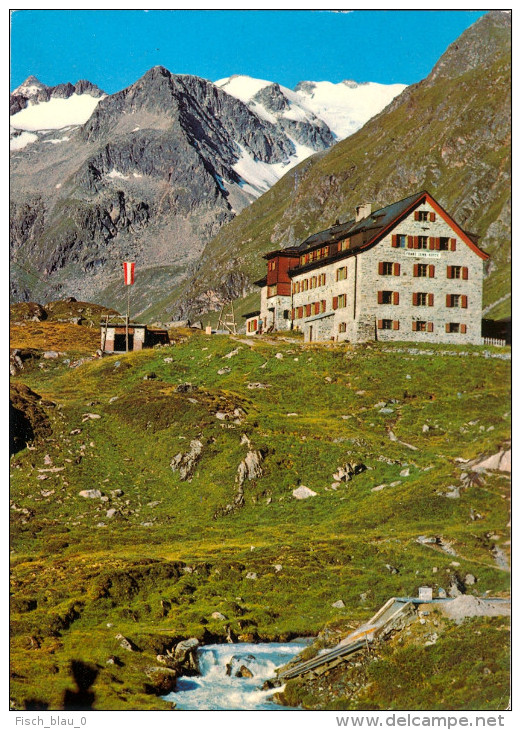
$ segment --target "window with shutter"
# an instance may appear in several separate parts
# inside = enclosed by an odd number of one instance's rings
[[[433,237],[429,237],[429,248],[430,250],[434,250],[435,248],[435,243],[436,239]]]
[[[428,237],[426,236],[418,236],[418,244],[417,248],[422,249],[427,249],[428,247]]]
[[[306,317],[312,316],[311,315],[311,304],[307,304],[306,306],[305,304]]]
[[[413,293],[412,296],[412,302],[413,306],[418,306],[418,293]]]
[[[460,328],[460,332],[463,334],[466,334],[467,330],[467,325],[465,324],[461,324]]]
[[[393,327],[392,325],[393,330],[399,330],[399,322],[398,320],[394,320],[393,323]]]
[[[398,247],[398,238],[396,234],[392,234],[392,238],[391,241],[393,249]]]
[[[418,249],[419,247],[419,238],[418,236],[414,236],[413,239],[413,247],[414,249]]]
[[[468,298],[466,295],[462,295],[461,298],[461,307],[464,308],[468,308]]]
[[[429,214],[429,218],[430,222],[435,222],[436,218],[436,214],[434,212],[430,212]]]
[[[455,238],[451,238],[450,241],[450,250],[452,251],[456,251],[456,240]]]
[[[411,235],[410,234],[407,238],[407,246],[409,249],[413,248],[414,244],[414,237]]]
[[[428,306],[434,306],[434,295],[433,293],[429,293],[428,296]]]
[[[428,322],[427,325],[427,331],[429,332],[433,332],[433,322]]]
[[[465,280],[468,280],[468,268],[466,267],[462,267],[462,276],[461,278]]]
[[[383,320],[378,320],[378,329],[383,329]]]
[[[393,305],[398,305],[399,303],[399,292],[393,292]]]
[[[428,266],[428,274],[429,278],[434,278],[435,274],[435,266],[431,264],[431,265]]]
[[[392,272],[394,276],[400,276],[400,263],[396,263],[392,264]]]
[[[336,296],[334,296],[332,302],[332,306],[333,310],[336,310],[338,307],[338,297]]]
[[[452,307],[452,295],[448,294],[446,296],[446,307]]]

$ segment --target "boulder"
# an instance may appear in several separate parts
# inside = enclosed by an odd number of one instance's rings
[[[262,477],[263,471],[261,465],[263,458],[262,453],[258,450],[249,450],[244,460],[240,462],[237,471],[237,475],[236,479],[241,486],[246,479],[251,480]]]
[[[79,492],[79,496],[80,496],[84,498],[96,499],[100,499],[102,497],[102,493],[100,490],[96,489],[86,489],[88,490],[83,490]]]
[[[119,633],[115,637],[119,643],[120,647],[127,651],[132,652],[138,651],[138,648],[131,640]]]
[[[342,599],[340,599],[330,605],[334,608],[345,608],[345,604]]]
[[[175,669],[164,666],[152,666],[145,669],[145,674],[151,682],[154,693],[160,696],[168,694],[175,690],[178,673]]]
[[[307,499],[311,497],[317,496],[317,493],[302,484],[301,486],[293,490],[292,494],[295,499],[302,500]]]
[[[197,649],[200,644],[198,638],[189,638],[189,639],[182,641],[176,645],[174,653],[174,660],[178,665],[183,665],[183,669],[186,668],[197,671],[198,665],[196,655]]]

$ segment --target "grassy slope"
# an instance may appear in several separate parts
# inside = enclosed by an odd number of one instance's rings
[[[490,57],[471,70],[455,70],[451,78],[448,59],[444,74],[432,81],[428,79],[408,89],[383,112],[368,122],[361,130],[324,153],[313,156],[289,173],[265,194],[220,231],[206,247],[196,274],[186,282],[175,288],[153,308],[154,316],[171,309],[179,299],[196,311],[207,306],[204,292],[225,290],[226,272],[243,273],[251,282],[265,274],[264,253],[303,240],[311,233],[327,228],[337,220],[348,220],[353,217],[355,206],[363,201],[372,201],[374,210],[424,188],[428,189],[464,228],[480,235],[483,248],[491,255],[484,291],[484,306],[494,303],[510,291],[510,258],[511,244],[510,221],[510,94],[511,82],[509,29],[481,23],[482,35],[470,28],[466,41],[472,53],[479,46],[491,45]],[[491,317],[507,316],[510,308],[510,300],[490,312]],[[462,54],[468,54],[461,38]]]
[[[22,374],[23,381],[42,396],[54,430],[53,437],[12,457],[12,697],[17,708],[37,700],[59,709],[64,688],[72,688],[68,662],[77,658],[97,666],[95,707],[106,709],[165,708],[161,700],[145,692],[144,668],[155,663],[155,655],[178,638],[194,635],[204,640],[226,636],[227,626],[245,638],[273,639],[318,632],[326,622],[343,618],[364,620],[392,595],[415,594],[420,584],[447,588],[453,573],[476,575],[475,593],[509,591],[509,574],[497,568],[490,550],[496,541],[508,553],[509,481],[499,474],[488,474],[483,483],[462,491],[460,500],[444,497],[449,485],[460,483],[461,466],[454,459],[494,453],[509,437],[509,362],[483,357],[483,348],[418,347],[419,355],[394,352],[399,346],[309,346],[281,340],[246,342],[223,337],[186,333],[186,341],[175,346],[90,362],[72,371],[56,360]],[[237,467],[249,448],[240,442],[243,433],[265,454],[262,477],[245,485],[245,505],[231,514],[215,518],[216,511],[234,501]],[[171,459],[198,437],[205,445],[192,482],[183,482],[170,468]],[[336,491],[330,488],[336,467],[348,461],[364,463],[368,469]],[[441,535],[453,545],[458,558],[416,543],[417,535]],[[131,655],[119,648],[116,633],[130,637],[142,651]],[[291,491],[301,483],[319,493],[306,501],[295,501]],[[241,424],[218,420],[214,413],[241,408]],[[79,490],[99,488],[109,500],[81,498]],[[198,390],[179,394],[176,385],[190,381]],[[399,439],[417,447],[414,451],[387,436],[390,427]],[[121,658],[123,666],[105,664],[110,654]],[[247,389],[248,382],[262,382],[270,388]],[[380,413],[379,402],[388,401],[392,413]],[[212,620],[213,611],[222,611],[227,621]],[[62,471],[40,472],[50,467],[45,456]],[[101,419],[83,420],[85,412],[99,414]],[[400,483],[373,493],[374,485]],[[346,609],[331,607],[341,597]],[[238,347],[236,356],[223,357]],[[391,574],[387,563],[400,570]]]

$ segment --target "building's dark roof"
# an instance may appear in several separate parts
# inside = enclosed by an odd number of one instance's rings
[[[259,316],[260,314],[260,310],[259,310],[248,313],[242,314],[242,317],[246,319],[253,317]]]
[[[426,194],[426,190],[420,192],[396,202],[390,205],[372,212],[370,215],[358,221],[353,220],[335,225],[330,228],[308,237],[299,247],[299,254],[310,248],[326,243],[330,244],[360,233],[369,235],[363,236],[366,241],[378,234],[379,231],[384,229]]]
[[[256,286],[263,287],[267,285],[267,276],[263,277],[263,278],[253,282]]]

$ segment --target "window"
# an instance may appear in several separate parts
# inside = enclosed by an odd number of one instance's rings
[[[346,280],[347,276],[347,266],[345,266],[338,269],[337,268],[336,275],[336,281]]]
[[[313,276],[311,280],[311,288],[316,288],[317,284],[317,277],[315,276]]]
[[[446,294],[446,306],[456,308],[460,307],[463,308],[467,308],[468,304],[468,298],[466,295],[452,294]]]
[[[393,321],[390,319],[385,319],[381,320],[381,327],[379,328],[386,330],[391,330]]]
[[[466,324],[451,322],[446,324],[445,328],[447,333],[457,333],[466,334],[467,330]]]
[[[288,310],[283,310],[283,319],[288,320],[290,316],[290,311]]]
[[[347,330],[347,323],[345,322],[341,322],[340,324],[339,322],[338,329],[339,333],[345,333]]]
[[[379,265],[379,274],[384,275],[392,275],[393,273],[393,263],[391,262],[380,262]]]
[[[412,330],[416,332],[433,332],[433,323],[426,321],[418,320],[412,322]]]
[[[393,300],[393,292],[391,291],[382,291],[378,292],[378,303],[381,304],[392,304]]]
[[[303,317],[303,307],[301,306],[297,308],[297,318],[300,319]]]
[[[321,311],[322,313],[326,312],[326,300],[321,300]]]
[[[440,237],[439,240],[439,250],[446,251],[450,250],[449,249],[449,238],[447,237]]]
[[[276,267],[276,260],[274,259],[269,261],[269,271],[274,271]]]
[[[247,326],[248,332],[256,332],[257,330],[257,326],[258,322],[256,318],[252,320],[248,321]]]
[[[308,279],[304,279],[303,281],[302,279],[302,284],[301,291],[307,291],[309,287],[309,281]]]
[[[416,272],[414,275],[418,277],[427,277],[428,275],[428,265],[426,264],[416,264]]]
[[[323,273],[319,276],[319,286],[324,286],[326,283],[326,275],[327,274]]]
[[[428,294],[424,292],[420,292],[416,293],[413,293],[413,305],[416,306],[427,306],[428,302]]]
[[[311,316],[311,304],[307,304],[306,306],[305,304],[305,316],[307,317]]]
[[[468,268],[461,266],[447,266],[447,278],[452,279],[459,279],[468,280]]]
[[[423,222],[427,222],[428,220],[428,211],[416,211],[415,214],[415,220],[417,220]]]
[[[418,248],[421,249],[427,249],[428,247],[428,237],[426,236],[418,236]]]
[[[277,293],[277,285],[267,286],[267,296],[268,298],[276,295]]]
[[[338,308],[341,308],[346,307],[346,294],[343,294],[338,296]]]

